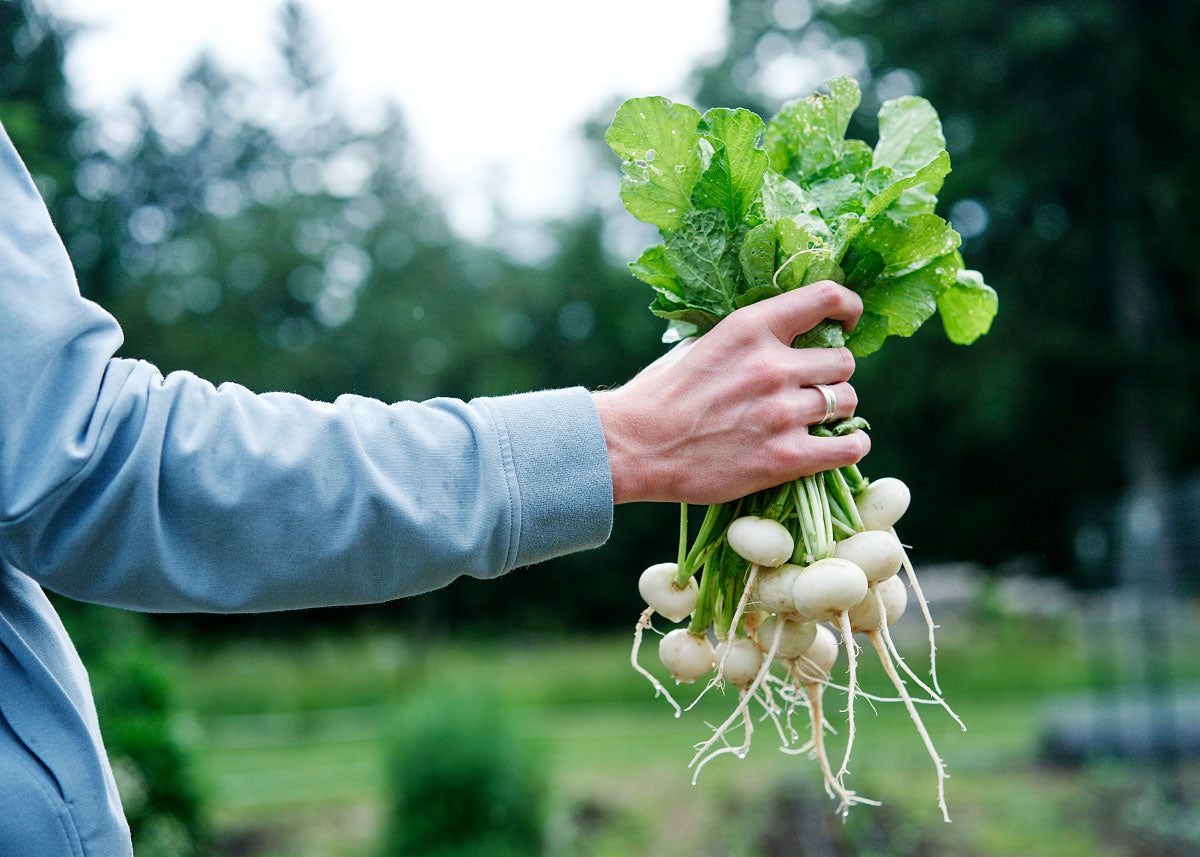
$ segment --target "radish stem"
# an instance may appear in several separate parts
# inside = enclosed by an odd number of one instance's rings
[[[741,619],[758,575],[759,565],[751,563],[750,569],[746,584],[731,621],[730,630],[731,636],[736,633],[738,624]],[[723,654],[717,669],[716,681],[722,677],[724,665],[731,647],[727,647]]]
[[[837,469],[847,484],[852,494],[856,496],[862,492],[866,488],[869,483],[856,464],[849,464],[841,467]]]
[[[679,568],[683,568],[686,564],[687,552],[688,508],[688,503],[680,503],[680,510],[679,539],[677,558],[677,563]]]
[[[841,468],[828,471],[829,479],[834,485],[834,491],[838,498],[839,504],[845,512],[851,525],[858,531],[866,529],[853,497],[853,493]]]
[[[801,481],[797,481],[794,504],[800,528],[801,543],[798,543],[792,559],[795,563],[807,564],[815,557],[815,545],[814,540],[815,522],[807,498],[807,492],[802,489]]]
[[[838,517],[835,513],[832,519],[833,526],[836,532],[843,538],[853,535],[858,531]]]

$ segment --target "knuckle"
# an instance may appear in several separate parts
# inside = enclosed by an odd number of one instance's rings
[[[843,389],[839,393],[838,399],[840,403],[844,405],[849,411],[853,412],[858,407],[858,397],[855,388],[851,385],[845,384]]]
[[[756,389],[776,390],[783,386],[785,381],[785,369],[779,362],[771,359],[765,354],[756,354],[747,358],[745,368],[748,378]]]
[[[842,347],[835,349],[835,358],[838,362],[838,371],[847,379],[853,375],[856,365],[854,357],[851,351],[847,348]]]
[[[824,303],[833,311],[841,313],[853,313],[861,310],[861,300],[857,294],[848,288],[831,280],[824,280],[817,283],[822,289],[820,296]]]
[[[859,461],[869,453],[871,446],[871,442],[869,437],[864,431],[856,431],[846,439],[850,441],[848,454],[853,455],[853,463]]]
[[[756,322],[753,304],[735,311],[722,320],[721,325],[732,346],[743,347],[755,339],[760,325]]]
[[[831,280],[824,280],[813,283],[809,287],[814,291],[814,297],[822,307],[835,308],[845,299],[842,294],[845,289]]]
[[[774,477],[790,478],[797,472],[803,470],[809,458],[807,451],[803,443],[781,435],[763,445],[764,463]]]

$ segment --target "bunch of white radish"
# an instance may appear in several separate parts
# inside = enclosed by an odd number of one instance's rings
[[[681,507],[678,561],[653,565],[642,573],[638,587],[647,605],[637,623],[631,661],[681,717],[683,710],[664,685],[637,660],[643,633],[656,613],[672,622],[690,621],[661,636],[659,658],[678,684],[692,683],[711,676],[696,700],[711,688],[727,682],[738,688],[738,701],[729,716],[696,746],[691,763],[694,784],[706,763],[723,754],[747,755],[754,730],[753,704],[773,723],[784,753],[810,755],[817,761],[825,789],[843,814],[856,803],[874,803],[846,787],[855,734],[855,697],[861,695],[880,702],[902,702],[935,766],[938,807],[949,822],[944,789],[945,767],[917,711],[917,702],[939,704],[961,724],[942,698],[937,681],[933,623],[913,568],[893,527],[909,506],[909,490],[898,478],[884,478],[869,482],[855,466],[816,474],[731,503],[709,507],[697,536],[689,544],[687,506]],[[905,582],[897,575],[902,567],[928,625],[931,684],[921,680],[906,664],[894,644],[888,629],[904,612],[908,599]],[[823,692],[829,686],[846,692],[847,735],[842,760],[835,771],[826,752]],[[857,634],[868,638],[898,696],[884,700],[859,689]],[[834,684],[833,671],[841,648],[847,653],[846,684]],[[809,727],[802,732],[792,726],[797,707],[808,711]],[[925,693],[914,699],[896,666]],[[831,431],[857,429],[862,420],[849,420]],[[741,742],[728,740],[740,730]]]
[[[662,97],[631,98],[619,107],[604,138],[621,162],[621,199],[631,216],[656,228],[662,241],[646,248],[628,267],[655,294],[649,310],[667,322],[664,343],[702,336],[743,307],[826,279],[841,283],[863,297],[864,311],[850,332],[829,318],[792,340],[792,347],[846,347],[858,360],[879,350],[890,336],[910,336],[936,313],[949,340],[966,346],[987,332],[1000,304],[980,272],[966,268],[954,226],[936,214],[937,198],[951,165],[939,118],[931,103],[912,95],[880,104],[875,145],[845,136],[862,97],[851,76],[824,81],[827,90],[788,102],[768,121],[745,109],[698,110]],[[711,675],[704,690],[726,682],[738,687],[738,704],[691,760],[695,774],[719,754],[744,755],[749,749],[756,705],[772,721],[786,752],[811,752],[819,763],[827,790],[843,811],[865,800],[846,788],[859,691],[857,633],[869,639],[936,766],[938,803],[945,817],[944,767],[917,712],[917,701],[944,704],[936,677],[932,618],[894,527],[907,508],[910,494],[902,482],[887,477],[869,483],[855,466],[818,473],[708,510],[697,535],[688,543],[687,508],[683,508],[677,562],[653,566],[643,577],[640,588],[649,606],[638,621],[632,661],[681,716],[682,710],[653,673],[638,664],[638,648],[654,613],[685,624],[662,638],[660,657],[674,679],[685,684]],[[907,591],[895,575],[902,566],[929,629],[931,687],[917,677],[899,656],[888,629],[907,605]],[[847,653],[845,753],[836,771],[826,756],[821,693],[830,686],[839,648]],[[807,708],[813,729],[805,743],[791,725],[796,708]],[[866,425],[854,418],[810,431],[843,435]],[[900,673],[923,693],[914,699]],[[740,729],[742,742],[727,740]]]

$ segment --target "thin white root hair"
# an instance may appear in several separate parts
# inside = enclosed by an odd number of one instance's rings
[[[857,695],[871,701],[881,703],[899,703],[903,701],[900,697],[885,697],[863,691],[860,686],[857,691]],[[946,703],[940,699],[928,699],[921,697],[910,697],[914,703],[921,704],[941,705],[945,707]],[[829,689],[848,693],[848,686],[824,680],[818,683]],[[896,653],[893,652],[893,659]]]
[[[788,702],[786,713],[786,725],[792,741],[798,740],[799,732],[793,727],[792,722],[793,713],[798,705],[802,705],[807,708],[809,704],[806,696],[803,695],[799,682],[791,670],[789,665],[786,682],[781,682],[780,696]]]
[[[763,718],[770,717],[774,724],[781,740],[781,744],[785,747],[791,743],[784,730],[783,725],[778,715],[781,710],[769,697],[761,698],[756,694],[753,698],[762,705],[764,709],[764,713]]]
[[[724,693],[724,683],[713,677],[701,691],[684,710],[690,712],[712,688],[720,685]]]
[[[803,705],[811,710],[811,695],[808,691],[808,687],[813,684],[823,687],[834,687],[840,690],[848,691],[847,687],[833,684],[817,663],[803,654],[792,661],[793,668],[791,672],[799,696],[802,682],[804,689],[804,696]],[[821,717],[823,727],[834,735],[838,734],[836,728],[826,719]],[[807,670],[804,674],[798,670],[801,665],[807,665]],[[822,678],[815,677],[824,674]]]
[[[762,704],[767,714],[779,714],[784,713],[784,708],[776,702],[774,694],[770,686],[770,682],[764,682],[760,689],[761,691],[761,698],[756,697],[756,700]]]
[[[857,662],[857,644],[854,640],[847,611],[842,611],[839,617],[839,625],[847,652],[849,668],[847,696],[847,707],[848,723],[847,742],[844,757],[836,777],[840,785],[845,775],[849,772],[849,764],[855,735],[854,698],[857,692],[857,680],[856,676]]]
[[[937,773],[937,784],[938,804],[945,822],[950,823],[950,819],[945,799],[946,764],[939,756],[927,731],[912,701],[909,697],[903,681],[895,669],[886,646],[879,632],[873,631],[868,633],[886,673],[905,702],[905,706],[923,741],[927,751],[934,763]]]
[[[937,675],[936,662],[935,626],[926,600],[924,596],[912,564],[902,542],[900,542],[894,526],[890,530],[900,544],[902,561],[909,582],[915,594],[927,626],[930,655],[930,673],[936,693],[939,697],[942,693]]]
[[[880,628],[883,639],[894,661],[899,664],[902,670],[928,694],[933,698],[929,700],[914,699],[913,702],[928,702],[940,705],[955,721],[960,727],[962,731],[966,731],[965,724],[939,694],[925,684],[909,667],[898,651],[893,641],[886,623]],[[879,608],[882,612],[882,603]],[[877,592],[877,598],[881,599]]]
[[[811,758],[815,757],[815,750],[813,742],[810,740],[801,745],[794,747],[790,746],[786,747],[780,747],[780,751],[792,755],[802,755],[807,754]]]
[[[825,721],[822,709],[823,686],[816,682],[809,682],[804,686],[809,701],[810,719],[812,730],[810,742],[822,773],[824,789],[829,797],[838,800],[838,813],[845,815],[854,804],[869,804],[879,806],[879,802],[862,797],[845,787],[840,774],[836,777],[832,771],[825,751],[822,725]]]
[[[759,671],[751,685],[740,696],[739,704],[720,727],[716,731],[698,750],[689,767],[697,766],[692,779],[692,785],[696,783],[701,768],[711,757],[699,761],[709,749],[732,725],[741,714],[747,727],[746,742],[744,746],[748,749],[752,727],[748,714],[748,703],[768,674],[782,636],[784,623],[778,621],[770,648]]]
[[[779,289],[778,282],[778,276],[787,266],[805,251],[804,250],[800,250],[788,257],[778,268],[772,278],[772,285]]]
[[[735,709],[734,716],[741,712],[745,736],[743,744],[738,747],[731,746],[724,738],[724,733],[730,724],[728,720],[714,736],[701,748],[700,753],[705,752],[719,736],[724,746],[712,752],[697,765],[692,778],[692,786],[696,785],[701,769],[714,758],[729,753],[735,754],[739,758],[744,758],[749,749],[753,732],[753,724],[747,703],[751,695],[750,691],[743,691],[740,695],[739,706]]]
[[[638,655],[642,640],[642,636],[644,628],[651,628],[650,619],[654,612],[654,608],[648,606],[641,614],[635,627],[634,640],[631,652],[631,663],[634,669],[646,677],[655,689],[655,696],[663,696],[671,705],[674,709],[676,718],[681,717],[682,712],[680,706],[673,698],[668,691],[655,676],[641,666],[638,661]]]

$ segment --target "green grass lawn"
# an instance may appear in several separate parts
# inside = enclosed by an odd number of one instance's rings
[[[416,693],[497,693],[515,713],[519,734],[533,743],[548,768],[553,794],[552,832],[558,828],[561,854],[761,857],[759,829],[769,822],[774,799],[796,783],[819,795],[820,775],[807,757],[782,755],[772,723],[759,722],[748,758],[721,757],[706,768],[697,787],[689,785],[691,747],[731,710],[737,697],[714,691],[679,721],[629,666],[629,638],[453,641],[417,647],[397,633],[367,632],[273,643],[249,642],[197,651],[180,647],[171,658],[186,729],[216,825],[239,852],[283,857],[363,857],[374,854],[386,800],[389,723]],[[931,839],[926,848],[940,855],[1091,857],[1120,854],[1101,841],[1087,815],[1094,790],[1088,774],[1045,769],[1035,761],[1042,713],[1047,705],[1086,692],[1092,677],[1078,629],[1009,619],[942,633],[938,656],[942,687],[969,729],[964,733],[935,705],[919,709],[951,774],[946,793],[954,824],[944,825],[936,806],[934,769],[912,725],[899,704],[857,705],[858,729],[850,784],[861,793],[884,801],[884,810],[864,806],[852,814],[885,813],[894,835]],[[915,664],[923,664],[923,631],[907,616],[901,648]],[[872,652],[864,651],[860,671],[867,689],[890,696]],[[585,845],[570,836],[581,806],[600,819]],[[1195,653],[1185,653],[1180,673],[1200,677]],[[831,754],[840,759],[841,736],[830,736]],[[652,642],[641,659],[649,667],[656,663]],[[825,698],[841,708],[845,696],[830,690]]]

